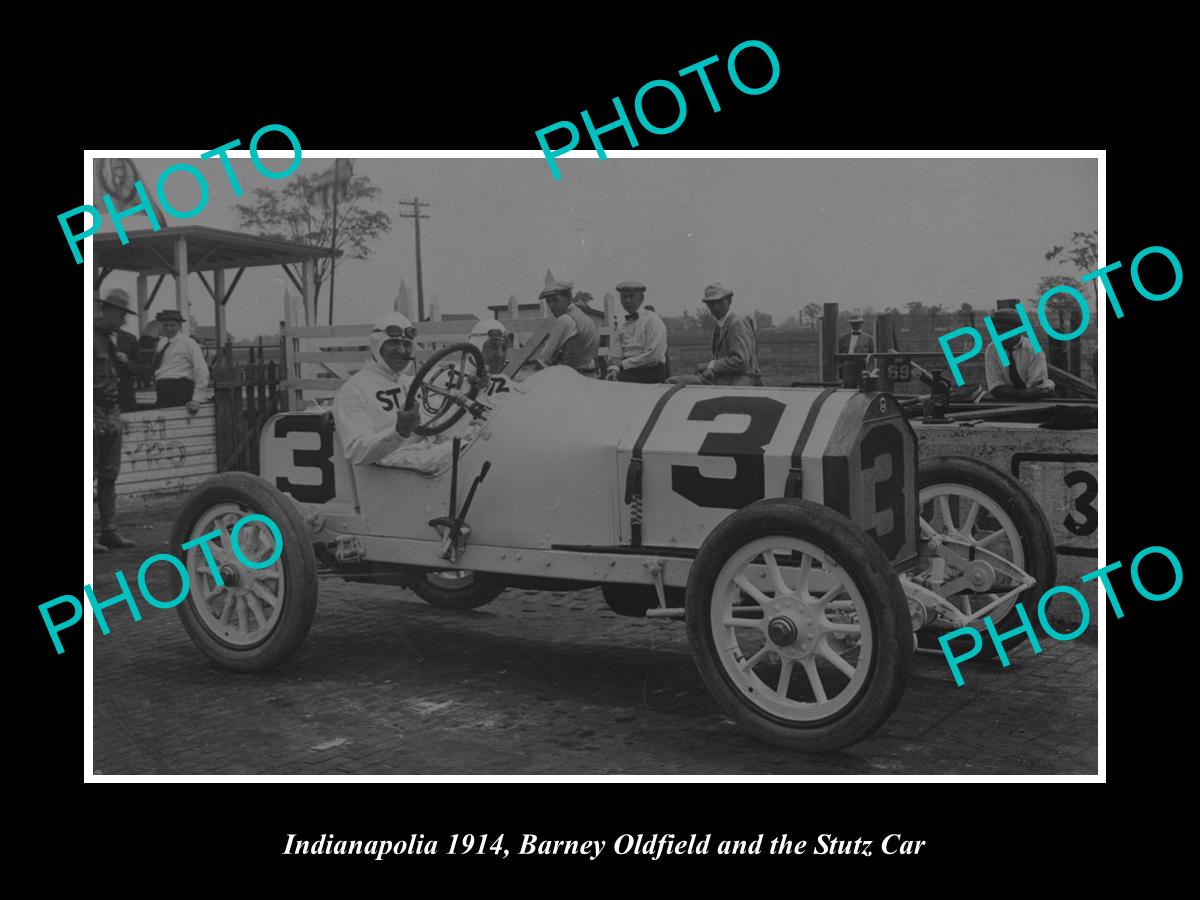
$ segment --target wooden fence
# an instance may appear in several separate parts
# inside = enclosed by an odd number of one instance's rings
[[[259,461],[259,432],[268,418],[280,409],[282,366],[274,361],[264,361],[261,352],[247,364],[215,367],[211,373],[216,414],[216,457],[219,471],[239,470],[257,472]]]

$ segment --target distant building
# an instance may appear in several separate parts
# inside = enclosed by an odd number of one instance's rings
[[[517,304],[517,318],[543,318],[545,314],[543,310],[543,304],[539,302]],[[508,303],[503,304],[491,305],[487,307],[493,314],[494,318],[502,321],[510,319]]]

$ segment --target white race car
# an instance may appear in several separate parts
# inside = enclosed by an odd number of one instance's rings
[[[1003,631],[1018,621],[1013,605],[1054,585],[1057,560],[1044,514],[1013,477],[972,459],[942,459],[918,471],[916,436],[890,394],[848,389],[643,385],[603,382],[554,366],[520,381],[488,375],[476,346],[457,343],[434,353],[418,371],[409,393],[425,410],[421,432],[430,442],[378,465],[349,465],[329,414],[319,409],[276,415],[260,435],[261,475],[226,472],[195,488],[178,515],[171,542],[191,574],[189,597],[177,608],[190,637],[209,658],[234,671],[262,672],[291,658],[314,618],[319,575],[409,586],[434,606],[466,610],[487,603],[510,585],[564,591],[599,585],[610,607],[623,614],[684,618],[699,673],[719,704],[750,733],[777,746],[804,751],[826,751],[855,743],[884,723],[902,697],[918,636],[992,621]],[[276,522],[284,546],[272,566],[251,569],[231,551],[229,526],[249,512]],[[270,530],[259,522],[240,531],[241,552],[264,562],[278,550]],[[212,568],[198,546],[182,552],[182,544],[215,530]]]

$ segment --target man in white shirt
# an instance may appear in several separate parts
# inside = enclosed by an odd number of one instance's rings
[[[1006,367],[1002,365],[994,344],[989,343],[984,354],[984,362],[987,393],[980,398],[1007,401],[1038,401],[1053,396],[1055,385],[1048,375],[1046,353],[1034,351],[1026,334],[1022,333],[1009,338],[1003,342],[1010,364]],[[990,316],[998,334],[1021,327],[1023,321],[1014,309],[1002,309]]]
[[[155,317],[161,326],[162,336],[157,341],[153,366],[158,408],[184,406],[192,413],[198,412],[198,403],[209,400],[209,371],[199,344],[181,330],[183,316],[176,310],[164,310]]]
[[[654,310],[642,307],[646,286],[636,281],[625,281],[617,285],[621,304],[625,311],[625,318],[617,334],[617,345],[621,357],[605,376],[611,380],[648,384],[657,384],[666,381],[667,330],[662,320]]]
[[[341,439],[346,459],[353,464],[368,464],[378,462],[400,448],[421,441],[412,434],[420,422],[419,411],[414,407],[406,408],[406,399],[411,380],[401,375],[412,362],[416,329],[406,317],[399,313],[388,313],[379,319],[369,337],[371,357],[362,369],[345,382],[336,395],[333,408],[336,431]]]

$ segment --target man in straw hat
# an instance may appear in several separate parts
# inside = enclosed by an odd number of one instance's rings
[[[712,339],[712,360],[699,366],[695,375],[676,376],[669,379],[669,383],[680,384],[762,385],[762,377],[757,360],[755,328],[752,319],[735,315],[731,308],[733,292],[717,283],[706,287],[703,298],[709,312],[717,322]]]
[[[124,291],[114,290],[97,302],[97,315],[94,321],[93,350],[93,471],[96,482],[96,497],[100,521],[100,532],[93,542],[94,553],[103,553],[111,549],[123,549],[135,546],[134,542],[120,535],[116,527],[116,494],[115,485],[121,466],[122,424],[118,402],[120,375],[123,354],[117,351],[116,336],[130,312],[128,295]]]

